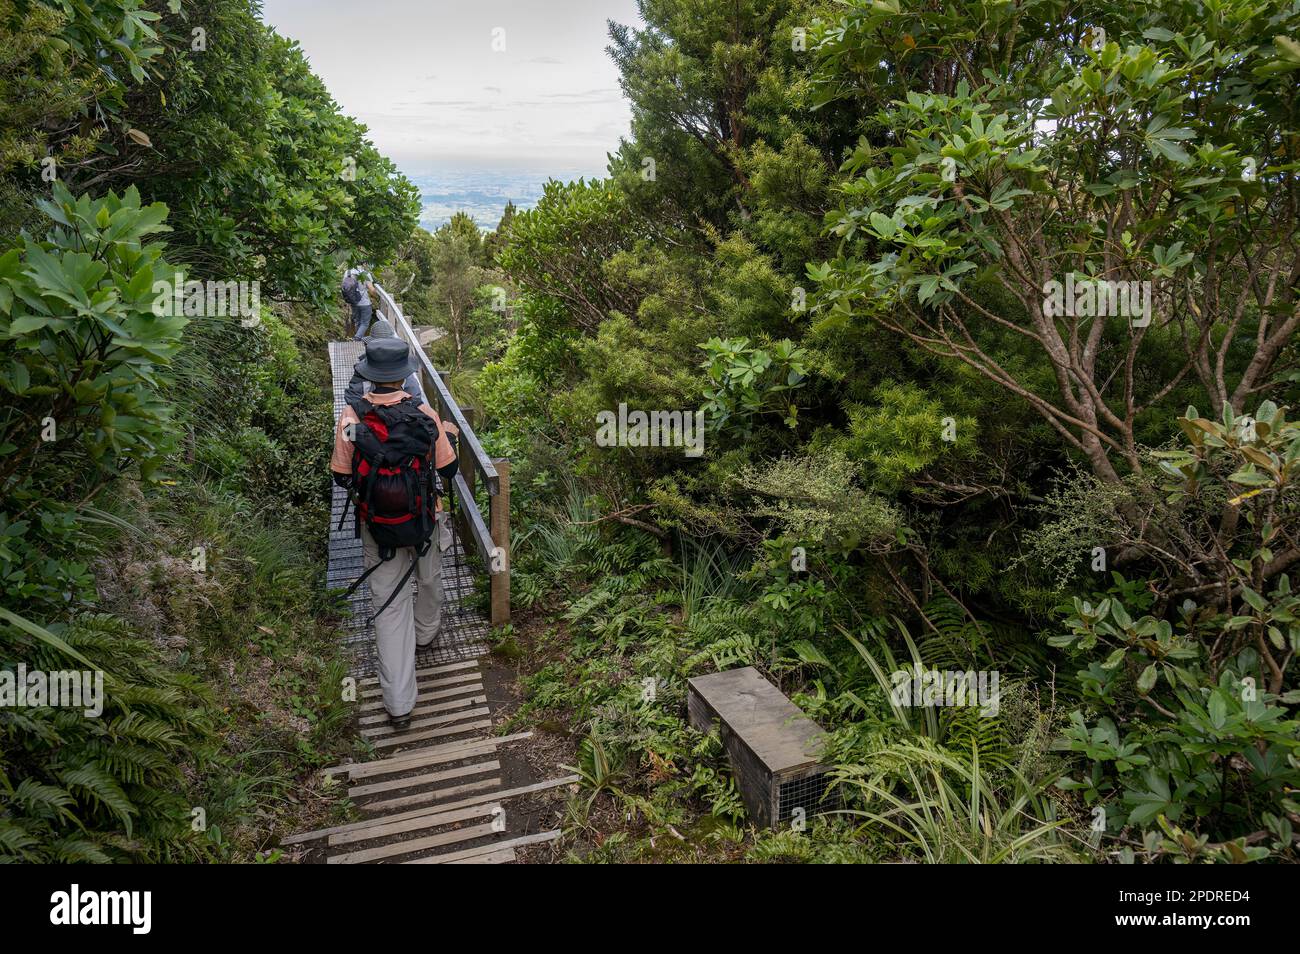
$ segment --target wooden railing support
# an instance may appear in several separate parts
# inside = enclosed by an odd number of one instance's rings
[[[454,503],[455,514],[453,518],[460,538],[466,545],[468,553],[468,542],[473,539],[471,535],[473,531],[468,515],[467,507],[478,507],[475,502],[476,482],[476,469],[473,451],[468,442],[461,440],[458,445],[458,472],[463,478],[464,483],[459,486],[459,492]],[[474,412],[471,408],[462,410],[465,420],[472,427],[474,423]]]
[[[460,472],[464,474],[467,485],[472,495],[476,492],[476,470],[473,453],[467,442],[462,441],[459,445],[458,459]],[[473,427],[475,423],[475,412],[473,408],[463,408],[462,412],[468,424]]]
[[[511,554],[509,513],[510,499],[510,461],[504,458],[494,458],[493,462],[498,473],[498,492],[489,499],[489,516],[490,530],[494,546],[491,564],[491,604],[490,623],[495,627],[506,625],[510,620],[510,564]]]

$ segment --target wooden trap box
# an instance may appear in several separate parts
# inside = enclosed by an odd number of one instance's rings
[[[706,732],[717,726],[732,765],[734,777],[751,818],[761,826],[775,828],[791,821],[799,808],[806,819],[831,807],[823,800],[829,778],[819,758],[826,733],[753,667],[747,667],[688,679],[688,716],[693,727]]]

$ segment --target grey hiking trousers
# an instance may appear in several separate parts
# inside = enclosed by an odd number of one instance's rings
[[[369,577],[372,611],[382,605],[398,585],[414,560],[417,565],[411,578],[374,623],[378,666],[378,677],[385,707],[390,715],[399,717],[408,714],[414,707],[417,695],[415,656],[417,647],[428,646],[438,637],[442,621],[443,589],[441,575],[441,551],[450,535],[446,512],[440,512],[432,544],[424,557],[418,557],[415,548],[401,548],[392,559],[381,564]],[[379,548],[363,523],[361,529],[365,569],[379,563]],[[416,595],[412,593],[411,580],[416,585]]]

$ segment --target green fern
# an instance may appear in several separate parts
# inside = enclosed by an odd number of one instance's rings
[[[31,856],[28,850],[37,846],[38,841],[24,825],[10,819],[0,818],[0,861],[7,860],[26,859]]]
[[[88,763],[76,768],[59,772],[58,777],[71,792],[81,791],[94,806],[101,806],[112,812],[124,827],[128,835],[132,832],[132,816],[136,814],[136,808],[115,778],[97,764]]]
[[[196,716],[194,682],[163,667],[153,644],[137,637],[121,620],[100,614],[81,617],[64,626],[40,628],[56,637],[53,641],[36,635],[31,625],[0,625],[0,647],[9,658],[23,658],[31,669],[57,670],[80,665],[69,656],[77,653],[105,672],[103,712],[99,718],[86,718],[81,710],[46,708],[12,709],[0,714],[0,744],[6,755],[0,779],[0,861],[60,862],[157,861],[181,854],[202,855],[201,843],[187,825],[181,763],[204,744],[208,729]]]
[[[720,670],[753,665],[758,661],[759,651],[752,636],[748,633],[732,633],[708,644],[705,648],[691,656],[686,663],[687,672],[695,669],[705,660],[711,661],[715,669]]]
[[[64,788],[41,783],[29,778],[22,781],[11,794],[12,802],[29,815],[50,818],[61,815],[70,819],[70,814],[65,810],[74,804],[74,799]]]
[[[70,864],[78,863],[99,864],[111,863],[114,859],[103,850],[100,845],[81,837],[60,838],[48,846],[49,860],[59,863]]]

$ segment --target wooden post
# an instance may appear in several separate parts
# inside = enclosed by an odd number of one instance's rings
[[[501,562],[499,571],[490,576],[491,593],[491,605],[490,620],[492,627],[502,626],[510,622],[510,526],[509,517],[510,495],[510,463],[508,459],[494,458],[493,463],[498,472],[499,484],[498,492],[490,497],[489,503],[490,531],[495,548],[499,549]]]

